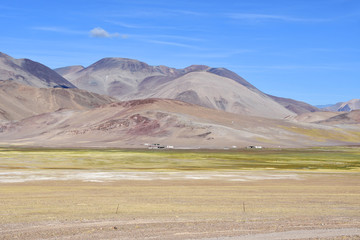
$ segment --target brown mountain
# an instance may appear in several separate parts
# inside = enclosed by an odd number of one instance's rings
[[[75,65],[77,66],[71,66],[59,68],[54,69],[55,73],[56,71],[57,73],[65,78],[70,75],[79,71],[83,70],[84,68],[84,67],[80,65]]]
[[[216,109],[237,113],[242,113],[273,118],[279,118],[290,117],[294,115],[308,111],[314,111],[313,107],[304,103],[289,99],[280,98],[264,94],[254,86],[239,76],[235,73],[223,68],[212,68],[202,65],[193,65],[183,69],[176,69],[163,66],[151,66],[147,64],[136,60],[120,58],[106,58],[99,61],[86,68],[82,66],[73,66],[55,69],[55,71],[39,63],[26,59],[15,59],[5,54],[0,53],[0,80],[12,80],[22,84],[38,87],[47,87],[74,88],[76,84],[79,88],[96,93],[110,95],[122,100],[127,100],[151,97],[164,97],[176,99]],[[229,90],[219,84],[216,86],[208,86],[209,94],[196,85],[204,85],[205,78],[210,75],[205,73],[209,73],[219,77],[218,81],[228,82],[229,78],[239,84],[230,89],[233,93],[236,92],[233,96],[224,93]],[[168,89],[172,84],[168,84],[174,81],[189,74],[200,78],[194,80],[190,85],[182,87],[183,92],[173,91],[174,95],[165,94],[163,89]],[[244,88],[238,86],[243,86],[254,93],[249,94],[247,90],[243,94]],[[74,85],[62,77],[65,77],[74,83]],[[203,74],[190,74],[195,72]],[[268,109],[268,113],[262,111]],[[286,108],[279,107],[279,104]],[[264,106],[262,109],[257,106]]]
[[[337,125],[352,124],[360,124],[360,110],[353,110],[353,111],[345,113],[339,113],[336,115],[324,120],[318,121],[317,123],[323,124],[334,125],[339,124]]]
[[[238,114],[244,114],[254,116],[259,116],[269,118],[284,118],[295,115],[294,113],[288,110],[264,94],[254,91],[231,79],[223,77],[205,71],[195,71],[183,75],[171,81],[164,83],[159,86],[153,88],[152,91],[143,91],[135,94],[133,98],[141,99],[150,98],[161,98],[174,99],[183,101],[214,109],[222,110]]]
[[[7,120],[18,120],[43,113],[52,112],[64,108],[68,109],[81,110],[93,108],[116,101],[116,100],[109,97],[100,95],[77,89],[49,88],[38,88],[25,85],[12,81],[0,81],[0,119]]]
[[[264,94],[254,86],[232,71],[222,68],[212,68],[202,65],[193,65],[183,69],[176,69],[163,66],[151,66],[147,64],[136,60],[120,58],[105,58],[93,64],[86,68],[75,71],[70,67],[65,69],[72,69],[70,72],[61,70],[56,70],[79,88],[98,93],[113,96],[121,100],[126,100],[152,98],[164,98],[175,99],[211,108],[223,110],[230,112],[272,118],[281,118],[290,117],[303,112],[316,110],[316,108],[301,102],[289,99],[278,98]]]
[[[360,125],[360,110],[354,110],[350,112],[328,112],[330,111],[317,112],[305,113],[300,115],[295,118],[295,120],[302,122],[315,123],[325,125],[349,125],[347,126],[354,125]]]
[[[28,59],[15,59],[5,54],[0,52],[0,80],[9,80],[17,82],[21,84],[25,84],[30,86],[48,88],[56,88],[54,87],[63,88],[76,88],[74,85],[51,69],[41,64]]]
[[[103,59],[86,68],[75,66],[55,70],[73,80],[77,85],[94,91],[113,95],[121,99],[144,99],[119,102],[113,98],[77,89],[65,89],[71,86],[52,70],[38,63],[24,59],[14,59],[1,53],[0,58],[0,76],[8,81],[0,81],[0,146],[17,145],[59,147],[141,147],[145,143],[159,143],[189,148],[203,147],[214,148],[235,146],[258,145],[270,147],[289,147],[350,144],[358,143],[360,139],[359,121],[359,110],[347,114],[322,112],[305,103],[267,95],[236,74],[224,68],[212,68],[202,65],[193,65],[183,69],[175,69],[164,66],[150,66],[137,60],[112,58]]]
[[[97,93],[110,95],[116,97],[120,97],[134,93],[137,89],[138,84],[146,78],[153,76],[164,76],[160,67],[156,68],[150,66],[145,63],[130,59],[114,58],[104,58],[84,69],[70,74],[64,75],[70,81],[79,88],[82,89]]]
[[[352,100],[345,102],[340,102],[331,106],[324,108],[322,109],[326,111],[344,112],[349,112],[353,110],[359,110],[360,108],[360,99],[352,99]]]
[[[235,73],[225,68],[211,68],[206,70],[209,72],[218,75],[222,77],[228,78],[233,80],[248,88],[252,90],[261,91],[257,89],[257,88]]]
[[[11,122],[0,124],[0,145],[7,146],[12,144],[30,146],[65,147],[144,147],[144,143],[158,143],[166,145],[175,145],[175,147],[192,148],[202,147],[211,148],[219,148],[236,146],[243,147],[250,145],[259,145],[269,147],[289,147],[335,145],[344,144],[353,144],[360,141],[360,130],[310,124],[297,123],[278,119],[270,119],[229,113],[179,101],[167,99],[146,99],[115,103],[93,109],[76,111],[62,110],[30,117],[17,122]]]
[[[298,101],[292,99],[279,97],[273,96],[268,94],[269,97],[283,106],[287,109],[299,115],[300,114],[301,114],[309,112],[315,112],[322,111],[319,109],[309,104],[304,102]]]
[[[296,116],[294,120],[301,122],[303,122],[314,123],[323,121],[335,116],[339,115],[341,113],[335,112],[322,111],[318,112],[309,112],[301,114],[297,116]]]

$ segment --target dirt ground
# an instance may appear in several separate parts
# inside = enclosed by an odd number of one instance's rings
[[[137,239],[221,239],[225,240],[246,239],[360,239],[360,173],[301,173],[295,172],[297,179],[274,179],[239,181],[231,181],[227,179],[205,180],[194,179],[184,180],[122,180],[98,182],[86,182],[78,180],[43,180],[12,183],[0,183],[0,239]]]

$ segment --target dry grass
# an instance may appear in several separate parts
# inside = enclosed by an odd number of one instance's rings
[[[295,126],[290,127],[280,126],[281,127],[289,131],[301,134],[309,137],[309,140],[314,140],[318,142],[327,142],[332,140],[334,141],[353,142],[357,142],[359,141],[360,131],[344,130],[340,128],[330,130],[326,129],[306,128],[295,127]]]
[[[360,166],[360,148],[356,147],[334,147],[332,148],[296,149],[240,150],[221,151],[217,150],[193,150],[189,151],[171,150],[158,151],[140,150],[118,150],[114,149],[100,150],[93,149],[87,150],[67,149],[0,149],[0,155],[1,164],[0,169],[56,169],[107,170],[156,171],[197,171],[201,170],[214,171],[243,170],[261,170],[268,169],[285,170],[350,171],[359,172]]]
[[[194,152],[134,152],[114,150],[110,151],[100,150],[48,150],[53,160],[38,160],[46,155],[46,150],[14,150],[2,151],[4,163],[9,164],[13,161],[13,166],[33,166],[38,171],[44,168],[48,169],[52,163],[59,171],[65,166],[76,166],[78,172],[106,168],[108,164],[117,169],[121,169],[129,157],[140,160],[134,165],[136,170],[142,169],[141,164],[154,164],[164,171],[169,167],[169,156],[176,157],[176,162],[171,169],[179,170],[182,163],[188,163],[186,159],[205,164],[202,168],[218,170],[223,168],[217,162],[220,156],[231,163],[244,161],[241,168],[251,162],[255,163],[250,167],[257,169],[256,163],[262,159],[275,167],[280,162],[289,162],[292,169],[283,168],[278,174],[296,173],[300,180],[262,180],[243,182],[236,182],[221,180],[163,180],[141,181],[128,180],[107,182],[55,181],[34,181],[19,183],[0,183],[0,239],[59,239],[63,236],[73,239],[97,239],[109,236],[121,238],[140,239],[151,237],[158,239],[183,239],[189,237],[235,236],[239,234],[321,228],[341,228],[358,227],[360,223],[360,175],[355,169],[340,167],[341,171],[333,167],[328,172],[327,162],[335,161],[358,166],[359,152],[357,148],[314,149],[267,151],[215,152],[204,151]],[[304,158],[318,168],[313,171],[297,170],[297,162],[302,162]],[[14,161],[22,156],[16,152],[26,153],[21,161]],[[114,225],[122,230],[114,233]],[[196,165],[191,165],[191,171],[197,169]],[[60,152],[65,154],[55,158]],[[100,157],[97,163],[91,163]],[[249,171],[256,175],[256,171]]]
[[[301,174],[302,180],[271,180],[241,183],[221,181],[121,181],[110,183],[94,183],[59,181],[51,182],[46,181],[11,184],[1,184],[1,222],[27,222],[53,220],[115,219],[142,218],[178,218],[204,220],[232,220],[259,219],[263,220],[296,217],[300,218],[337,217],[357,218],[360,210],[360,187],[358,183],[360,179],[359,174]],[[243,212],[243,203],[245,203],[245,212]],[[115,212],[119,203],[118,214]]]

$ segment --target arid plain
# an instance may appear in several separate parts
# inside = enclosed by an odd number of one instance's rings
[[[360,186],[359,161],[360,151],[358,147],[332,147],[311,149],[223,150],[170,150],[166,151],[150,150],[123,150],[109,149],[105,150],[47,149],[1,149],[0,156],[2,164],[0,173],[1,205],[1,215],[0,239],[360,239]]]

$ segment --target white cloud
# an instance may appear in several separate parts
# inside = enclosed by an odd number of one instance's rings
[[[96,38],[107,38],[120,37],[122,36],[118,33],[110,33],[103,29],[104,28],[97,27],[93,29],[90,32],[90,36]]]

